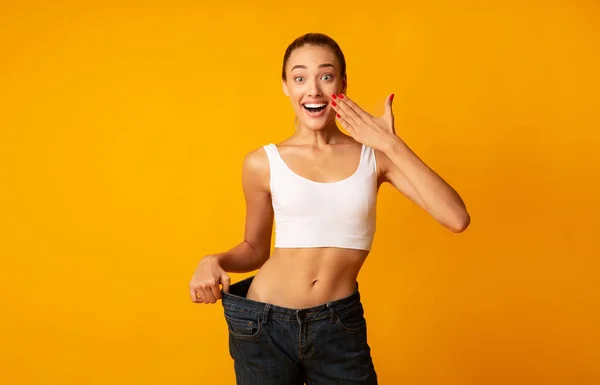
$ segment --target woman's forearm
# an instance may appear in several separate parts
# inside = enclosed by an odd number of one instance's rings
[[[265,262],[268,258],[268,251],[255,250],[247,241],[244,241],[231,249],[221,253],[213,254],[206,257],[214,257],[218,261],[221,268],[227,272],[241,273],[250,272],[259,269]]]

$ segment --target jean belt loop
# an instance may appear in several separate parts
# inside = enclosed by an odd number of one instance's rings
[[[331,314],[331,316],[330,320],[332,323],[335,322],[336,315],[335,312],[333,305],[331,302],[328,302],[327,304],[327,308],[328,308]]]
[[[263,310],[263,316],[262,323],[263,325],[267,324],[270,313],[271,308],[271,304],[266,304]]]

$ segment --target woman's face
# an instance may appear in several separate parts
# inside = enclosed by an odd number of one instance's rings
[[[285,95],[289,97],[298,119],[298,124],[312,130],[319,130],[323,128],[333,120],[335,113],[330,104],[332,94],[343,92],[342,86],[344,82],[340,75],[340,64],[333,52],[325,47],[307,45],[293,51],[288,60],[286,67],[286,80],[282,82]]]

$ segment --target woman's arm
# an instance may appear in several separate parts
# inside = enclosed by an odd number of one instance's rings
[[[383,151],[377,151],[378,166],[382,181],[390,183],[400,192],[425,210],[444,226],[454,232],[463,232],[470,225],[470,217],[463,201],[458,193],[441,177],[426,164],[398,137],[395,135]]]
[[[245,235],[243,241],[235,247],[227,251],[213,255],[225,271],[240,273],[252,271],[260,268],[269,257],[271,244],[271,237],[273,225],[273,212],[269,186],[270,172],[268,160],[265,151],[261,148],[250,153],[245,157],[242,168],[242,184],[246,205]]]
[[[270,251],[273,222],[273,212],[269,188],[270,172],[268,160],[265,151],[261,148],[250,153],[245,157],[242,168],[242,183],[246,204],[246,219],[244,240],[233,248],[227,251],[205,256],[199,263],[190,283],[190,294],[192,302],[203,303],[214,303],[221,298],[220,284],[224,286],[222,291],[229,292],[230,279],[227,272],[237,272],[241,273],[255,270],[261,267],[269,257]]]

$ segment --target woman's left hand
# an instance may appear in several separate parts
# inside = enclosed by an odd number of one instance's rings
[[[394,123],[394,117],[392,109],[393,94],[388,97],[385,102],[385,109],[384,114],[380,117],[374,117],[365,111],[344,94],[336,95],[331,96],[333,100],[331,104],[342,127],[357,141],[365,145],[384,152],[388,144],[394,139],[399,139],[396,135]]]

